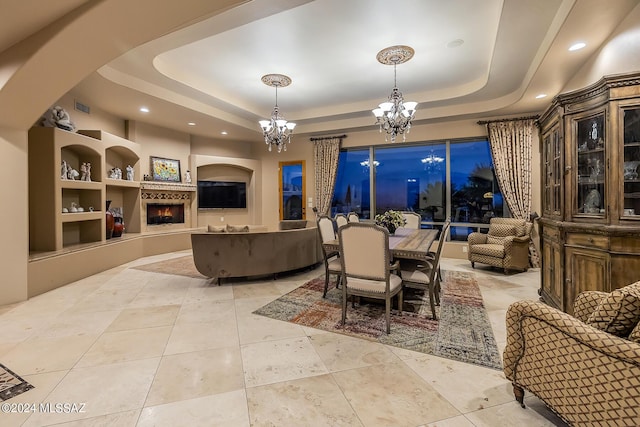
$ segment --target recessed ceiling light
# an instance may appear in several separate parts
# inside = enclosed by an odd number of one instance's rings
[[[567,50],[572,51],[580,50],[586,46],[586,43],[583,42],[579,42],[574,44]]]
[[[221,135],[226,135],[229,133],[227,131],[223,131],[222,130]]]
[[[447,46],[449,48],[453,48],[458,47],[464,44],[464,40],[460,39],[456,39],[448,43]]]
[[[535,98],[537,99],[541,99],[546,97],[548,95],[546,94],[540,93],[542,94],[538,94]]]
[[[194,126],[197,124],[194,122],[188,122],[187,124],[190,126]]]
[[[150,110],[146,107],[142,107],[141,106],[140,111],[144,113],[148,113]]]

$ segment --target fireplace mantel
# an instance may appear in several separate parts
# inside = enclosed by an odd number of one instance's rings
[[[197,190],[197,186],[194,184],[178,183],[160,182],[156,182],[144,181],[139,183],[142,190],[170,191],[185,192],[194,192]]]

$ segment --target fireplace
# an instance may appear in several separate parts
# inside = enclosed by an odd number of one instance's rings
[[[141,232],[159,232],[183,230],[190,228],[192,223],[192,215],[196,185],[191,184],[175,183],[147,182],[140,182],[141,194],[141,207],[140,212]]]
[[[174,224],[184,224],[184,204],[153,203],[147,203],[147,216],[146,221],[147,225]]]

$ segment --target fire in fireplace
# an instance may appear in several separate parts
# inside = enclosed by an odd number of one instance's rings
[[[172,224],[184,223],[184,204],[147,204],[147,225]]]

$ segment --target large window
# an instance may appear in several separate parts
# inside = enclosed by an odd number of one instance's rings
[[[398,144],[391,146],[373,147],[341,151],[332,210],[332,214],[355,211],[363,218],[370,218],[389,209],[414,211],[420,213],[423,227],[439,227],[449,216],[452,221],[451,240],[465,240],[470,232],[487,229],[490,218],[503,216],[503,201],[495,178],[488,140],[472,140],[417,144]]]
[[[336,183],[332,205],[331,214],[355,212],[363,219],[370,218],[370,211],[371,207],[370,196],[370,167],[373,166],[369,161],[370,153],[370,149],[365,149],[342,151],[339,157],[339,165],[336,179]]]

